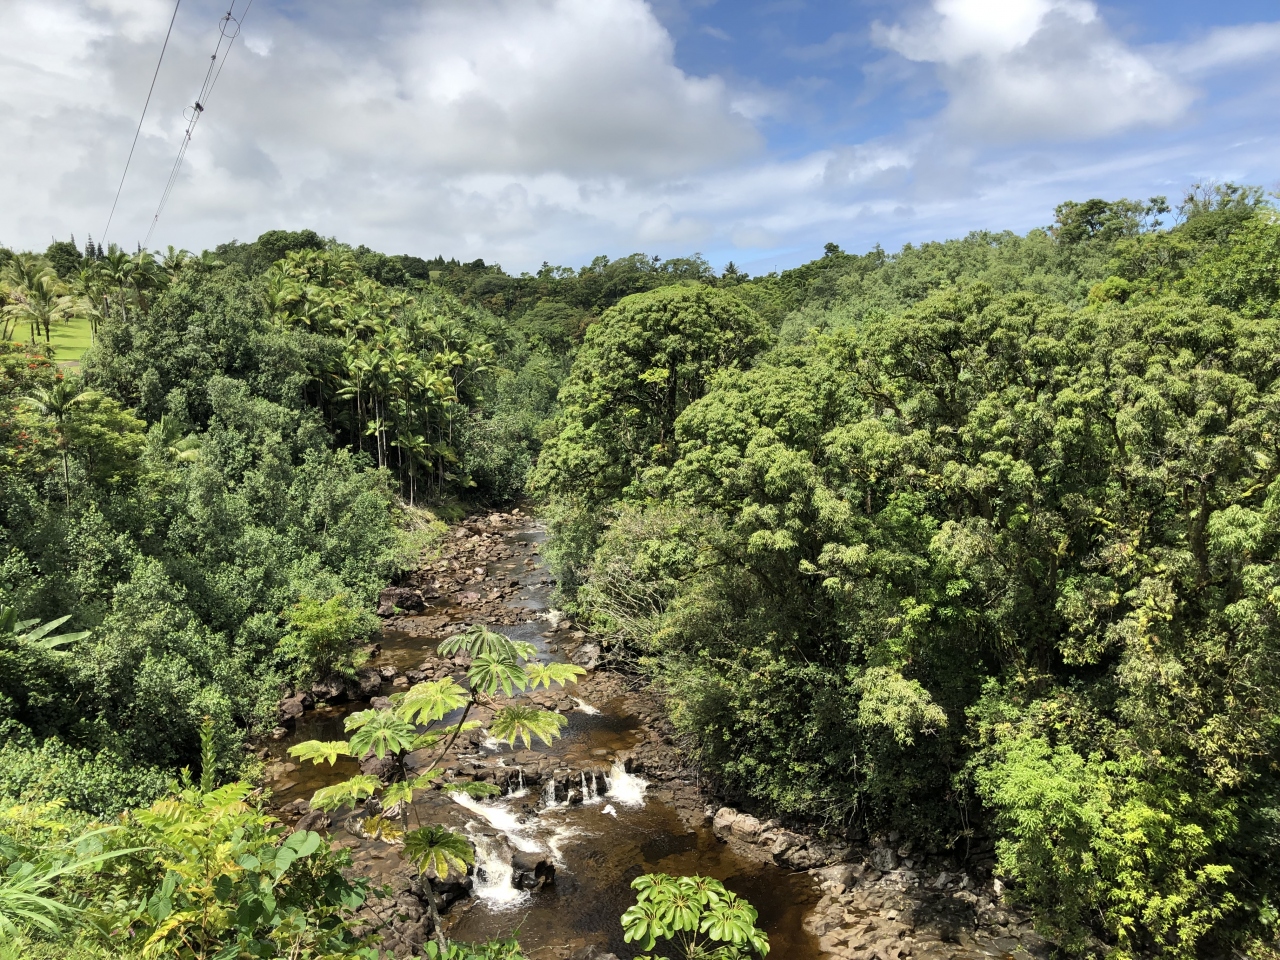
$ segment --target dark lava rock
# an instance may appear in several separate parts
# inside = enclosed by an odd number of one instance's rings
[[[311,693],[317,702],[334,703],[341,702],[347,698],[346,684],[343,678],[336,676],[331,676],[314,684],[312,688]]]
[[[540,853],[529,853],[522,851],[514,851],[512,855],[512,882],[515,887],[526,890],[539,890],[555,881],[555,868],[553,863]]]
[[[615,954],[603,952],[600,948],[593,945],[590,945],[577,951],[570,955],[569,960],[618,960]]]
[[[328,814],[324,810],[314,809],[302,816],[294,827],[295,832],[305,830],[316,831],[328,828],[331,822]]]
[[[293,722],[301,718],[308,706],[312,705],[313,701],[308,693],[299,693],[294,696],[281,700],[278,706],[278,713],[279,719],[282,724]]]

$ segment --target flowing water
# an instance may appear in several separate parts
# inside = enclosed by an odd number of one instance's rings
[[[508,780],[505,795],[482,802],[464,795],[433,793],[414,807],[422,818],[465,831],[476,846],[476,878],[471,898],[454,905],[446,919],[448,936],[472,942],[517,933],[528,954],[535,958],[563,955],[554,948],[594,944],[627,959],[640,952],[623,941],[619,917],[634,900],[630,882],[642,873],[697,874],[716,876],[758,908],[761,925],[771,937],[772,957],[811,960],[821,957],[816,940],[801,928],[804,915],[820,896],[811,877],[741,857],[714,836],[709,823],[682,815],[662,797],[663,789],[628,771],[616,757],[644,737],[639,719],[627,713],[625,696],[605,703],[589,703],[568,690],[573,702],[564,736],[549,748],[537,742],[534,750],[512,749],[492,739],[482,740],[468,759],[475,763],[523,768]],[[485,565],[487,578],[496,583],[519,584],[519,597],[511,600],[530,611],[531,621],[497,628],[509,636],[535,643],[543,659],[559,657],[546,615],[550,588],[537,550],[544,534],[531,521],[502,535],[513,557]],[[355,761],[342,761],[335,767],[298,767],[285,758],[273,765],[276,800],[281,806],[358,772]],[[304,739],[343,739],[342,718],[361,704],[310,710],[280,749]],[[387,634],[378,663],[406,669],[435,651],[436,639]],[[535,891],[517,890],[511,883],[513,857],[551,860],[556,866],[555,882]],[[550,757],[584,767],[567,786],[547,776],[542,783],[525,786],[523,771]],[[469,622],[470,613],[443,600],[423,614]],[[359,848],[368,842],[348,838],[348,845]],[[564,787],[576,787],[572,804]],[[331,833],[346,835],[336,822]]]

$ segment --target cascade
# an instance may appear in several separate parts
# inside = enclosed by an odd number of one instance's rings
[[[629,807],[640,807],[644,805],[644,793],[648,785],[646,780],[628,773],[621,761],[615,760],[611,769],[610,774],[606,776],[606,782],[608,786],[608,796],[621,805]]]
[[[472,832],[470,837],[476,849],[475,864],[476,869],[473,895],[484,901],[491,907],[498,909],[507,909],[530,898],[529,894],[516,888],[512,883],[512,868],[510,847],[499,839]]]
[[[599,709],[578,697],[574,696],[572,698],[577,705],[579,710],[585,714],[590,715],[597,715],[600,713]]]

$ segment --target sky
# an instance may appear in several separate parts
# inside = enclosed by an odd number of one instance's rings
[[[974,229],[1025,231],[1052,222],[1054,205],[1069,199],[1167,196],[1175,203],[1192,182],[1213,180],[1280,186],[1280,6],[1272,0],[1105,2],[1064,0],[236,0],[230,11],[240,24],[148,246],[200,249],[274,229],[308,229],[387,252],[497,261],[512,273],[641,251],[666,258],[701,253],[718,269],[730,260],[756,274],[819,257],[828,241],[854,253],[964,235]],[[41,250],[55,237],[102,238],[174,6],[173,0],[0,0],[0,245]],[[182,0],[107,239],[133,250],[149,233],[229,0]]]

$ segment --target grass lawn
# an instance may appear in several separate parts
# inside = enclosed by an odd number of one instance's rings
[[[71,363],[78,364],[82,355],[92,343],[90,321],[86,318],[78,318],[69,321],[54,324],[51,330],[51,343],[55,349],[54,360],[60,365]]]

